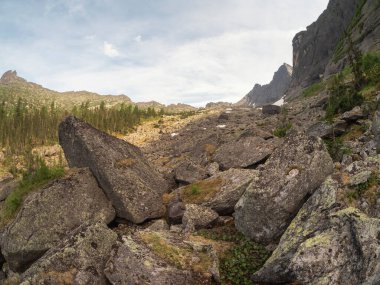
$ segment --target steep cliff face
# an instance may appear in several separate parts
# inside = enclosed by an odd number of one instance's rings
[[[288,88],[291,81],[292,73],[292,68],[289,64],[284,63],[275,73],[272,80],[269,84],[265,85],[255,84],[254,88],[241,100],[236,104],[239,105],[262,106],[268,104],[274,103],[283,97]]]
[[[319,80],[324,73],[326,67],[333,55],[340,38],[353,18],[356,8],[360,0],[330,0],[327,8],[320,16],[317,21],[307,27],[306,31],[299,32],[293,39],[293,77],[291,83],[291,88],[299,87],[303,88]]]

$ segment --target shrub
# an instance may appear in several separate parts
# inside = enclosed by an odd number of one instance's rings
[[[380,55],[375,53],[369,53],[364,55],[362,59],[363,69],[367,82],[371,85],[375,85],[380,82]]]
[[[343,143],[342,138],[338,137],[339,138],[331,139],[324,139],[324,142],[330,155],[334,162],[335,161],[341,161],[343,157],[344,154],[351,154],[351,150],[343,145]]]
[[[324,86],[323,82],[317,82],[303,90],[303,97],[311,97],[316,95],[320,92],[325,88],[325,84]]]
[[[290,123],[286,123],[277,128],[273,131],[273,135],[282,138],[280,137],[285,137],[288,132],[292,127],[292,124]]]

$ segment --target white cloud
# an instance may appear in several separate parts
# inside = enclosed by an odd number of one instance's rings
[[[139,35],[135,37],[135,41],[139,43],[140,42],[142,41],[142,37],[143,36]]]
[[[117,57],[120,55],[119,51],[115,48],[113,44],[109,43],[106,40],[103,44],[103,53],[107,56],[112,58]]]

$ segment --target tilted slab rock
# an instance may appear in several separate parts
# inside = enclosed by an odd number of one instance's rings
[[[85,222],[94,222],[99,220],[108,223],[114,219],[115,215],[115,211],[103,192],[98,186],[98,184],[88,168],[73,171],[61,179],[55,181],[38,192],[31,195],[26,199],[19,213],[14,221],[8,227],[3,234],[1,241],[1,250],[11,269],[15,271],[23,271],[33,262],[39,258],[48,250],[53,247],[69,234],[70,231],[79,226]]]
[[[380,227],[380,220],[368,217],[357,209],[353,208],[340,209],[340,205],[337,201],[338,183],[329,177],[325,182],[304,205],[281,238],[279,245],[265,264],[253,277],[254,282],[269,284],[280,284],[287,283],[320,285],[335,284],[339,285],[374,284],[380,280],[380,265],[379,261],[380,251],[379,239]]]
[[[198,165],[190,161],[185,161],[179,165],[174,171],[175,175],[175,180],[180,183],[188,184],[204,179],[208,177],[207,171],[205,169]]]
[[[261,171],[258,179],[251,183],[235,207],[235,222],[237,229],[250,238],[260,243],[268,243],[275,242],[284,232],[294,216],[302,206],[305,201],[323,182],[328,175],[332,173],[333,169],[333,163],[321,139],[300,134],[293,133],[285,139],[284,143],[281,147],[277,148],[263,167]]]
[[[214,280],[219,281],[218,260],[215,252],[212,246],[183,240],[178,234],[164,231],[157,232],[153,231],[141,231],[127,236],[123,236],[122,241],[117,248],[112,251],[111,257],[107,263],[105,274],[112,285],[148,285],[181,284],[193,285],[206,284],[213,284]]]
[[[163,213],[162,208],[162,194],[167,190],[168,186],[165,180],[150,166],[137,147],[124,141],[106,134],[94,128],[88,124],[72,116],[68,116],[59,126],[59,139],[60,143],[63,148],[70,167],[89,167],[115,208],[118,216],[129,220],[135,223],[139,223],[143,222],[147,219],[161,217]]]
[[[227,215],[233,213],[235,205],[242,195],[250,183],[252,181],[258,177],[258,171],[246,169],[230,169],[227,171],[221,172],[209,178],[180,188],[171,193],[172,199],[170,205],[177,208],[181,208],[182,211],[173,211],[176,215],[176,219],[179,219],[178,215],[182,213],[183,214],[183,205],[190,204],[196,204],[208,207],[215,211],[221,215]],[[171,208],[169,206],[169,213],[171,212]]]
[[[256,165],[264,161],[272,154],[274,150],[279,144],[280,140],[276,138],[268,140],[266,140],[260,137],[243,137],[238,140],[227,143],[218,148],[213,157],[213,160],[217,162],[222,169],[239,168],[244,168]]]
[[[51,284],[51,285],[72,284],[84,285],[91,284],[104,285],[109,284],[104,275],[104,271],[105,265],[110,255],[112,248],[116,245],[117,235],[104,224],[100,222],[90,226],[84,225],[72,231],[69,238],[65,240],[56,247],[51,249],[39,260],[35,263],[22,275],[23,285]]]

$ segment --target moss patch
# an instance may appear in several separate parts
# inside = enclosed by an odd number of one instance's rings
[[[187,204],[191,203],[194,204],[198,204],[203,202],[208,201],[214,197],[216,193],[220,191],[220,190],[223,185],[223,179],[219,177],[215,178],[211,178],[194,183],[187,186],[181,191],[180,195],[183,202]]]
[[[141,238],[148,247],[158,256],[170,264],[180,269],[185,270],[191,269],[196,272],[201,273],[208,274],[207,271],[213,265],[212,259],[208,256],[206,252],[196,252],[189,246],[179,246],[171,244],[164,236],[158,233],[154,232],[141,232],[140,235]],[[199,262],[194,262],[194,258],[195,256],[199,258]]]

